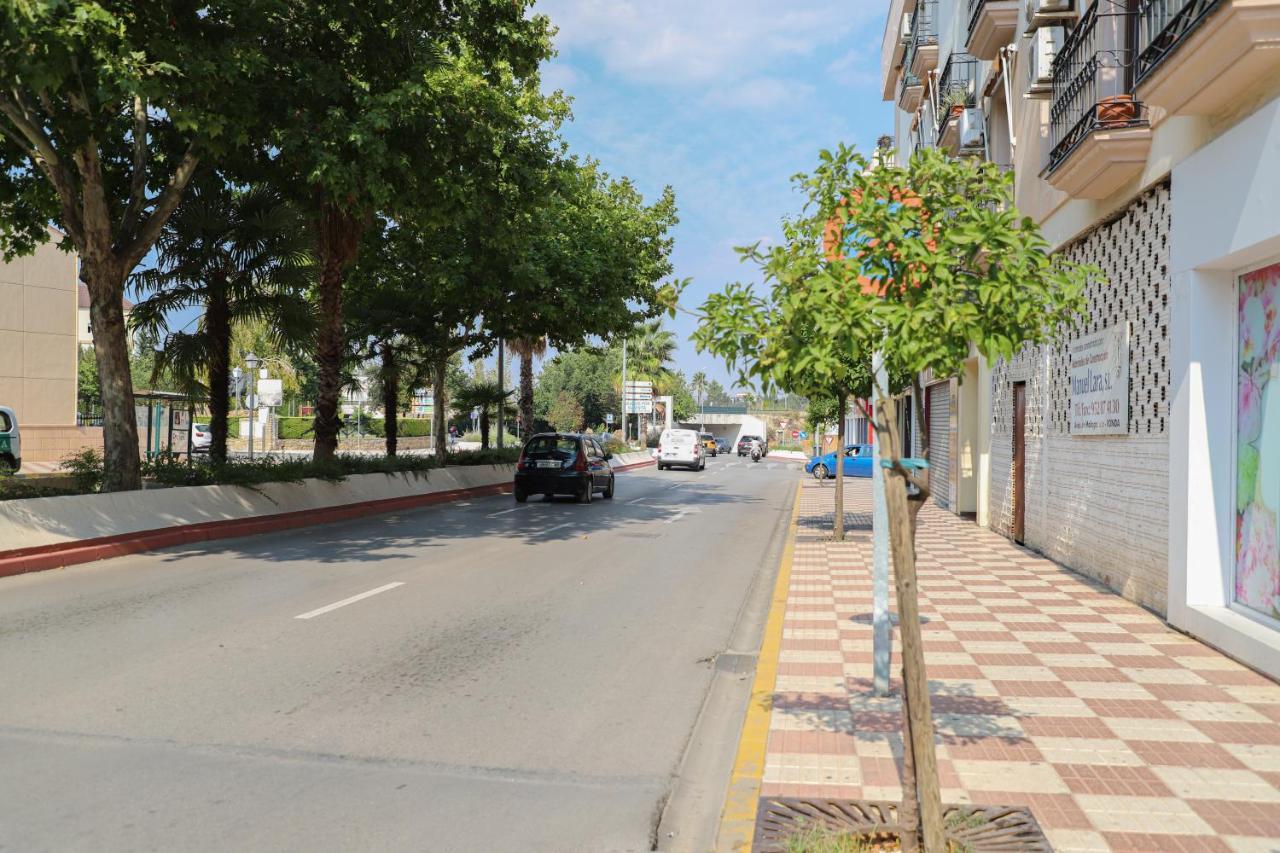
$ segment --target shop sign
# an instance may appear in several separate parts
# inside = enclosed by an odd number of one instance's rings
[[[1070,434],[1075,435],[1115,435],[1128,433],[1129,415],[1129,374],[1130,328],[1126,321],[1097,333],[1081,337],[1068,344],[1070,395]]]

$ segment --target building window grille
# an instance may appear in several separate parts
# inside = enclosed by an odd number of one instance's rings
[[[1189,37],[1212,12],[1222,5],[1221,0],[1145,0],[1141,3],[1138,15],[1136,82],[1140,83],[1149,75]]]
[[[977,101],[977,88],[978,62],[976,58],[964,53],[955,53],[949,57],[942,73],[938,79],[938,108],[936,118],[936,136],[940,139],[947,125],[957,108],[964,109],[976,107]]]
[[[917,7],[912,19],[913,39],[913,44],[917,47],[924,45],[936,45],[938,41],[937,32],[937,0],[919,0]]]
[[[1145,106],[1133,96],[1135,42],[1137,13],[1128,11],[1123,0],[1095,0],[1065,40],[1053,63],[1052,102],[1050,113],[1050,153],[1048,170],[1052,171],[1068,158],[1078,145],[1096,131],[1148,125]]]

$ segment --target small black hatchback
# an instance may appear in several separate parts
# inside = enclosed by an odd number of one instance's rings
[[[516,466],[514,481],[514,499],[523,504],[531,494],[543,494],[549,498],[558,494],[575,496],[580,503],[589,503],[598,491],[606,499],[614,498],[614,474],[609,463],[613,455],[604,449],[595,437],[573,433],[542,433],[532,436],[524,447]]]

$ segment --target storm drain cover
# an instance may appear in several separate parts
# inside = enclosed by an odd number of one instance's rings
[[[839,834],[857,835],[873,841],[887,841],[899,835],[898,804],[874,801],[779,797],[760,799],[753,850],[757,853],[786,853],[789,840],[818,828]],[[1052,853],[1052,849],[1033,815],[1025,808],[972,805],[944,805],[945,834],[952,848],[980,853]]]

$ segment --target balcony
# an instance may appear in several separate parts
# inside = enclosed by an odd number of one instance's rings
[[[1019,0],[969,0],[968,54],[989,62],[998,55],[1000,49],[1013,41],[1020,13]]]
[[[977,76],[979,69],[978,60],[966,54],[952,54],[938,79],[936,140],[937,146],[952,155],[958,154],[960,150],[959,128],[960,120],[965,111],[974,109],[977,105]]]
[[[923,88],[921,81],[911,72],[910,68],[914,53],[914,45],[910,44],[904,55],[898,101],[899,108],[908,113],[914,113],[919,106],[922,98]]]
[[[1054,187],[1077,198],[1105,198],[1140,173],[1146,161],[1151,142],[1151,133],[1145,105],[1133,96],[1133,66],[1136,14],[1125,10],[1124,0],[1095,0],[1065,41],[1053,62],[1049,162],[1043,176]]]
[[[1138,92],[1146,103],[1163,108],[1170,115],[1211,115],[1229,108],[1239,97],[1262,81],[1280,75],[1280,0],[1143,0],[1139,6],[1136,74]]]
[[[938,56],[937,11],[938,0],[920,0],[912,17],[912,34],[913,54],[912,63],[909,69],[916,78],[923,81],[927,78],[929,73],[937,68]]]

